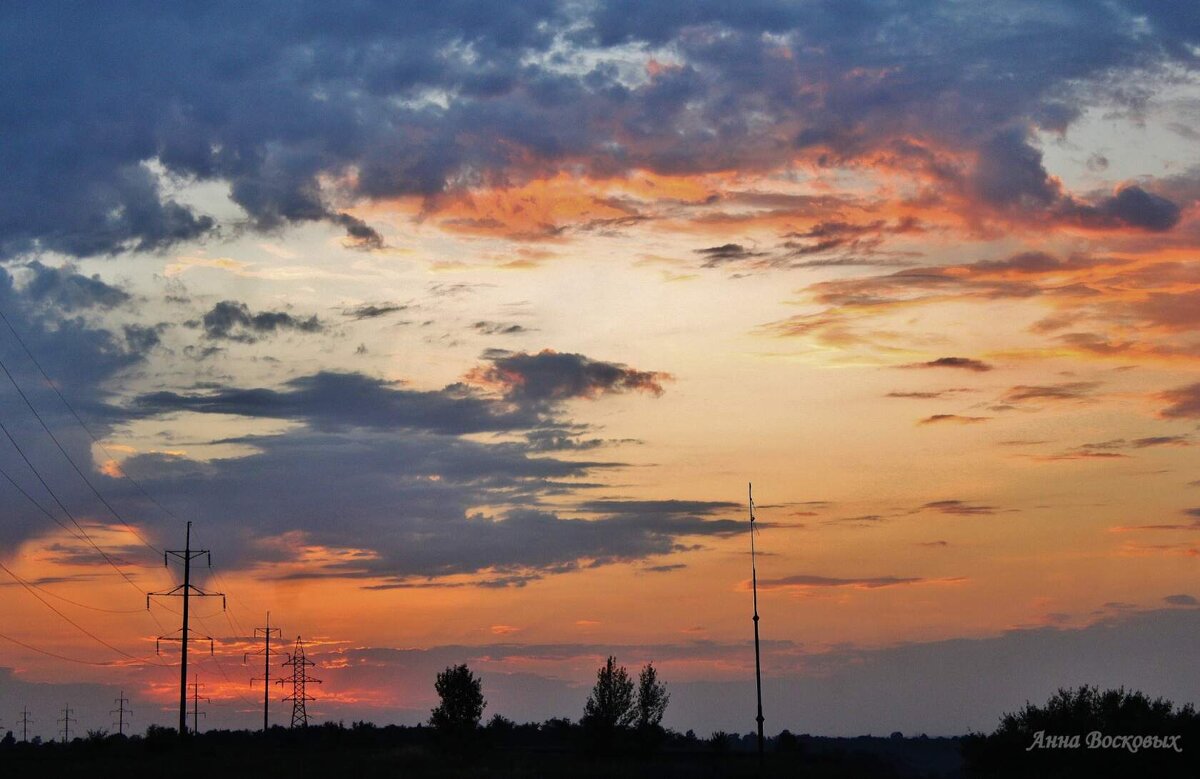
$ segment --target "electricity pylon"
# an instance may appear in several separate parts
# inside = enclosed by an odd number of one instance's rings
[[[164,566],[169,564],[169,557],[174,557],[182,562],[184,567],[184,582],[168,591],[147,594],[147,610],[152,596],[174,596],[183,598],[182,625],[178,635],[160,636],[156,642],[156,654],[159,650],[159,641],[179,641],[181,645],[180,699],[179,714],[179,732],[181,737],[187,737],[187,687],[188,645],[191,640],[207,640],[210,644],[210,654],[214,654],[213,639],[207,636],[192,637],[192,632],[189,627],[189,597],[221,597],[223,611],[225,607],[225,595],[221,593],[212,593],[201,590],[191,584],[191,561],[205,555],[211,569],[211,556],[208,550],[191,550],[190,545],[190,535],[191,521],[187,525],[184,550],[165,550],[164,555]]]
[[[269,728],[269,697],[271,685],[270,667],[272,655],[278,655],[278,650],[271,649],[271,639],[273,634],[281,640],[281,629],[270,627],[270,611],[266,615],[266,626],[254,628],[254,638],[264,637],[265,641],[264,648],[251,653],[245,653],[243,659],[244,665],[250,655],[262,655],[264,660],[264,675],[261,679],[264,684],[263,707],[263,731],[266,732]],[[257,677],[252,677],[251,682],[252,689],[255,681],[261,680]]]
[[[29,713],[27,707],[23,707],[22,712],[21,727],[22,725],[22,742],[28,742],[28,725],[36,721],[29,718]]]
[[[282,665],[292,667],[292,672],[290,676],[276,680],[277,684],[282,685],[287,682],[292,683],[292,694],[281,699],[293,701],[293,709],[290,727],[308,727],[308,718],[306,710],[306,702],[316,700],[307,694],[306,686],[310,683],[321,684],[321,680],[309,676],[306,669],[316,666],[314,662],[307,659],[301,637],[297,636],[294,652],[288,655],[288,660]]]
[[[200,689],[203,685],[198,682],[198,675],[193,675],[193,683],[189,685],[193,692],[192,698],[193,706],[193,734],[199,735],[198,724],[198,719],[200,715],[206,717],[206,712],[199,711],[198,706],[199,700],[203,699],[207,703],[211,703],[210,698],[199,696]]]
[[[77,720],[70,715],[74,712],[69,706],[63,708],[63,717],[57,720],[57,721],[63,725],[63,743],[66,744],[70,742],[70,726],[72,722],[77,722]]]
[[[118,714],[118,719],[116,723],[118,730],[118,734],[123,736],[126,719],[126,715],[132,714],[132,710],[125,707],[129,703],[129,699],[125,697],[122,690],[119,698],[113,701],[118,704],[118,709],[110,710],[110,714]]]

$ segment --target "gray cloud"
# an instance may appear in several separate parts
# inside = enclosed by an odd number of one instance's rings
[[[986,372],[992,370],[992,365],[977,359],[960,357],[942,357],[927,362],[907,364],[899,367],[910,368],[946,368],[961,369],[976,372]]]
[[[1001,398],[1003,402],[1012,403],[1029,401],[1070,402],[1077,402],[1090,398],[1096,388],[1100,386],[1099,382],[1068,382],[1055,385],[1018,385],[1007,390]]]
[[[594,398],[601,395],[635,391],[647,392],[659,397],[663,392],[662,382],[671,378],[668,374],[634,369],[622,364],[595,360],[580,354],[544,350],[535,354],[490,349],[484,356],[492,365],[476,369],[468,376],[472,381],[497,388],[508,398],[517,402],[537,404],[577,398]]]
[[[382,317],[392,313],[400,312],[406,310],[409,306],[397,303],[382,303],[378,304],[362,304],[351,308],[345,309],[342,313],[346,316],[356,320],[372,319]]]
[[[434,391],[412,390],[358,373],[321,372],[290,380],[280,389],[223,387],[212,391],[185,393],[167,391],[145,394],[134,399],[129,412],[141,416],[186,411],[303,421],[318,429],[338,429],[352,427],[383,429],[417,429],[452,435],[531,428],[543,421],[540,414],[484,398],[467,386],[457,385]]]
[[[123,290],[105,283],[96,274],[90,277],[79,274],[73,266],[68,265],[58,268],[49,267],[35,260],[24,267],[33,274],[22,291],[35,302],[50,303],[62,311],[71,312],[92,308],[110,309],[128,302],[132,297]]]
[[[970,503],[962,500],[941,500],[924,504],[920,509],[936,511],[945,514],[965,516],[975,516],[996,514],[999,510],[997,507]]]
[[[768,590],[799,588],[840,588],[844,587],[866,589],[872,589],[946,581],[949,580],[935,580],[917,577],[900,577],[890,576],[855,578],[842,578],[799,574],[780,578],[760,579],[758,583],[760,588]]]
[[[215,304],[212,309],[205,313],[200,322],[207,337],[211,339],[253,343],[268,335],[287,330],[308,333],[320,332],[325,327],[315,315],[307,317],[297,317],[283,311],[265,311],[254,314],[246,304],[236,301],[226,300]]]
[[[960,424],[974,424],[986,422],[990,417],[968,416],[953,414],[935,414],[919,420],[918,424],[922,425],[943,424],[947,423]]]
[[[665,516],[686,514],[709,515],[719,512],[728,512],[746,509],[743,504],[720,501],[661,500],[625,500],[599,499],[585,501],[577,505],[580,510],[594,513],[618,515],[622,514],[651,515]]]
[[[269,541],[289,531],[301,530],[311,544],[368,551],[364,554],[307,560],[302,569],[285,573],[287,578],[357,578],[370,587],[444,586],[440,578],[467,575],[470,586],[519,586],[547,575],[688,551],[687,538],[717,538],[745,532],[744,522],[626,507],[591,519],[567,519],[536,505],[560,486],[575,490],[589,487],[578,479],[617,463],[561,460],[532,453],[520,445],[479,443],[467,439],[413,431],[404,435],[358,430],[352,433],[300,432],[244,440],[258,451],[246,457],[204,463],[157,455],[141,455],[128,461],[128,470],[169,506],[210,516],[205,532],[221,537],[226,565],[241,565],[273,555],[283,562],[300,553]],[[487,514],[471,508],[478,505],[508,506]]]
[[[1200,418],[1200,382],[1166,391],[1159,394],[1160,399],[1169,403],[1167,407],[1160,410],[1159,415],[1165,418]]]
[[[513,335],[528,332],[527,328],[515,323],[494,322],[481,320],[473,323],[472,328],[478,332],[485,335]]]
[[[237,439],[256,453],[227,461],[195,462],[183,457],[139,455],[126,462],[127,469],[170,504],[209,513],[217,496],[226,507],[219,514],[239,517],[227,530],[241,541],[244,562],[264,553],[263,543],[295,529],[318,545],[367,550],[280,574],[288,577],[361,579],[369,587],[519,586],[546,575],[687,551],[689,537],[720,537],[744,531],[743,523],[709,516],[727,504],[686,501],[585,501],[576,508],[597,517],[569,520],[541,507],[544,498],[593,488],[588,475],[620,466],[619,462],[555,458],[547,453],[586,450],[611,442],[585,438],[590,428],[561,418],[560,401],[628,390],[655,391],[660,376],[574,354],[493,352],[475,375],[501,387],[501,398],[460,383],[424,392],[356,373],[323,372],[293,379],[276,388],[207,387],[187,392],[163,391],[141,395],[112,415],[138,419],[185,412],[292,420],[304,426],[284,434]],[[484,432],[520,434],[523,438],[485,443],[461,437]],[[443,581],[446,576],[470,576],[469,580]]]
[[[764,257],[767,253],[754,251],[746,248],[740,244],[731,243],[695,250],[704,260],[703,266],[711,268],[726,264]]]

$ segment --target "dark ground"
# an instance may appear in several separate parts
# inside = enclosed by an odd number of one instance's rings
[[[1198,740],[1184,735],[1185,753],[1127,753],[1092,750],[1025,751],[1029,739],[998,735],[951,738],[858,737],[842,739],[781,734],[770,739],[761,769],[752,736],[718,734],[706,740],[672,733],[627,733],[600,739],[580,726],[554,720],[542,724],[484,728],[450,741],[427,728],[323,725],[295,731],[277,728],[268,733],[215,731],[181,742],[173,730],[154,728],[145,736],[126,738],[97,734],[65,744],[0,743],[0,778],[73,779],[167,777],[174,779],[244,777],[329,777],[337,779],[476,777],[502,779],[546,777],[648,779],[704,779],[720,777],[804,777],[810,779],[1007,779],[1129,777],[1156,779],[1200,777],[1200,754],[1185,748]]]
[[[948,738],[825,738],[784,735],[771,739],[761,772],[752,737],[732,735],[700,740],[668,733],[649,739],[632,736],[600,743],[578,727],[554,722],[539,726],[515,726],[499,732],[489,728],[468,740],[444,741],[426,728],[319,726],[301,732],[276,728],[270,733],[210,732],[180,744],[174,731],[154,730],[143,738],[92,737],[74,740],[71,744],[12,744],[0,747],[0,776],[62,778],[139,777],[330,777],[360,779],[380,777],[472,777],[521,778],[569,776],[580,779],[595,777],[665,778],[754,777],[873,778],[960,777],[959,740]]]

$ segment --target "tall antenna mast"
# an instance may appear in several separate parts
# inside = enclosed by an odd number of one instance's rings
[[[757,743],[760,765],[765,756],[764,731],[764,719],[762,707],[761,663],[759,625],[760,620],[757,603],[757,576],[756,572],[755,523],[754,503],[752,493],[752,484],[748,484],[748,495],[752,568],[753,614],[756,681],[757,703]]]

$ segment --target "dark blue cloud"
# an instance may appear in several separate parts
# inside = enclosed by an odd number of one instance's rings
[[[204,314],[198,323],[188,323],[192,326],[202,326],[207,338],[252,343],[262,338],[281,331],[294,331],[306,333],[315,333],[323,330],[324,326],[315,315],[297,316],[284,311],[265,311],[253,313],[245,303],[227,300],[216,304]]]
[[[482,396],[469,388],[459,385],[431,391],[414,390],[357,373],[320,372],[290,380],[281,389],[221,387],[208,391],[185,393],[163,391],[142,395],[134,400],[129,412],[136,416],[159,415],[185,411],[301,421],[319,429],[372,428],[382,430],[419,430],[452,435],[530,429],[545,421],[541,413],[514,407]]]
[[[1058,202],[1026,128],[1065,128],[1097,93],[1135,101],[1138,89],[1116,89],[1119,79],[1167,64],[1193,68],[1198,22],[1178,4],[1058,2],[1029,13],[998,11],[988,3],[698,3],[609,1],[586,7],[548,2],[479,4],[301,3],[120,4],[102,10],[66,4],[5,5],[0,11],[0,50],[5,51],[0,110],[6,141],[0,148],[0,256],[47,250],[83,257],[133,250],[152,251],[217,233],[214,218],[174,198],[157,173],[188,180],[225,182],[253,227],[272,230],[293,222],[325,220],[346,230],[353,244],[370,249],[383,243],[374,228],[347,214],[319,184],[320,176],[355,173],[347,197],[433,196],[463,184],[507,181],[570,163],[602,174],[637,167],[669,172],[776,167],[803,147],[825,150],[831,162],[885,149],[938,175],[952,175],[929,158],[930,146],[980,154],[980,167],[959,184],[997,208],[1047,208]],[[1132,187],[1075,218],[1151,230],[1167,229],[1176,218],[1170,204]],[[613,62],[572,66],[574,53],[618,44],[669,46],[680,62],[651,79],[629,80]]]

